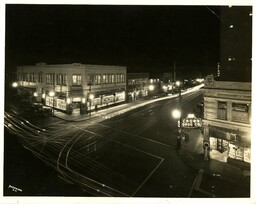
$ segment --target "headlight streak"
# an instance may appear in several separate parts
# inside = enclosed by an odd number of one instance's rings
[[[120,145],[121,146],[129,148],[137,151],[147,155],[154,158],[158,159],[160,161],[157,166],[152,172],[154,172],[160,165],[164,159],[148,152],[143,151],[139,149],[120,142],[112,139],[111,138],[107,138],[102,135],[100,135],[91,131],[84,129],[83,129],[84,131],[98,136],[106,139],[107,140]],[[150,175],[143,181],[142,185],[136,187],[136,191],[132,192],[131,196],[132,195],[134,195],[138,190],[146,181],[150,176]]]
[[[94,159],[90,159],[88,156],[84,157],[84,154],[76,151],[71,151],[74,153],[75,157],[72,158],[76,159],[79,158],[79,166],[77,162],[73,163],[74,167],[81,169],[86,169],[87,174],[90,174],[90,171],[93,177],[98,177],[96,178],[101,179],[103,176],[105,180],[115,185],[119,185],[120,183],[129,184],[129,180],[122,175],[121,175],[114,171],[99,163]],[[95,168],[100,172],[99,176],[96,175],[94,170]],[[120,182],[118,183],[116,183],[111,180],[111,178],[117,178],[119,179],[113,179]],[[102,182],[99,183],[102,185]],[[106,185],[106,182],[103,183]],[[90,166],[90,168],[87,167]]]
[[[124,196],[129,196],[129,195],[109,186],[105,183],[99,182],[94,179],[92,179],[81,174],[72,169],[68,166],[61,164],[59,158],[55,156],[57,152],[61,155],[63,148],[63,144],[58,145],[54,144],[55,140],[63,138],[63,134],[68,135],[71,130],[65,129],[61,131],[55,131],[53,135],[50,131],[44,131],[44,129],[39,129],[38,127],[34,126],[29,122],[24,123],[19,117],[12,116],[12,121],[9,117],[5,117],[5,127],[12,133],[17,135],[21,139],[23,144],[25,148],[29,150],[36,156],[51,166],[60,171],[65,177],[69,177],[72,182],[77,183],[84,188],[85,187],[92,189],[98,194],[99,193],[106,196],[111,196],[115,195]],[[72,150],[73,154],[78,154],[78,156],[70,155],[71,149],[70,149],[68,154],[68,158],[67,162],[76,163],[78,158],[81,163],[85,160],[84,165],[93,166],[96,168],[100,168],[103,173],[107,182],[108,179],[110,185],[114,184],[111,178],[115,173],[111,170],[93,160],[89,160],[78,152],[78,153]],[[39,150],[39,146],[47,148],[43,152]],[[67,169],[63,173],[63,168],[68,168],[69,172],[66,173]],[[71,141],[73,137],[70,138],[66,144]],[[83,178],[83,182],[80,182],[81,178]],[[92,173],[96,173],[92,169]],[[80,136],[77,140],[78,140],[82,137]],[[57,169],[56,166],[56,160],[57,162]],[[88,183],[89,180],[92,184]],[[96,178],[98,176],[93,176]],[[47,146],[44,145],[47,143]],[[64,140],[62,143],[66,141]],[[75,143],[71,146],[75,145]],[[70,172],[72,173],[70,176]]]
[[[85,175],[82,175],[69,168],[68,164],[68,160],[69,154],[72,149],[74,145],[82,136],[82,135],[76,139],[72,144],[68,150],[66,154],[65,165],[66,167],[69,171],[74,173],[75,174],[76,174],[81,177],[95,183],[99,185],[99,187],[102,187],[106,189],[106,188],[111,190],[112,191],[116,192],[124,196],[128,196],[129,195],[125,194],[122,192],[108,186],[103,183],[101,183],[97,181],[84,176]],[[104,192],[103,193],[108,196],[112,196],[111,195]],[[97,192],[103,192],[100,189],[97,189]]]

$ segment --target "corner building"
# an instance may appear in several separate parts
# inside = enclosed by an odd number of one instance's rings
[[[18,89],[20,95],[25,95],[37,102],[42,101],[46,105],[54,107],[55,109],[66,110],[71,103],[73,108],[79,108],[82,102],[92,109],[97,105],[98,107],[123,102],[125,101],[126,81],[126,66],[97,65],[83,64],[78,63],[49,65],[45,63],[39,63],[32,66],[18,66],[17,69]]]
[[[240,165],[250,163],[251,145],[251,83],[249,82],[215,81],[212,76],[208,76],[205,81],[205,85],[203,89],[204,95],[204,117],[203,121],[204,127],[204,139],[210,142],[210,158],[213,153],[218,153],[219,157],[222,157],[222,161],[230,163],[240,163]]]

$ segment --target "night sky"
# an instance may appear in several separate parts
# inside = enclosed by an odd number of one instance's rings
[[[219,7],[193,6],[163,6],[101,5],[11,5],[6,5],[6,70],[12,70],[18,65],[31,65],[41,61],[50,64],[75,63],[122,65],[128,66],[128,72],[170,72],[173,66],[174,59],[176,63],[176,69],[182,68],[182,70],[189,72],[195,70],[201,71],[204,74],[209,74],[216,71],[216,66],[219,61],[220,21],[209,9],[209,8],[218,15]]]

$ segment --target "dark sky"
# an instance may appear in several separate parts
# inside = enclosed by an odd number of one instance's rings
[[[71,63],[75,62],[97,64],[124,65],[128,66],[128,71],[169,72],[175,59],[177,67],[182,67],[189,71],[198,70],[209,73],[213,70],[215,71],[219,56],[219,37],[220,21],[206,6],[156,6],[92,5],[6,5],[6,65],[7,69],[11,69],[17,65],[29,65],[38,62],[46,62],[50,64]],[[208,7],[217,13],[219,7]]]

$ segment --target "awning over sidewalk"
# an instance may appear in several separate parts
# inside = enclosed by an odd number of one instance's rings
[[[121,88],[119,89],[114,89],[102,91],[97,92],[96,90],[94,93],[96,98],[97,97],[101,95],[111,95],[118,92],[122,92],[125,91],[125,88]]]
[[[226,140],[231,141],[235,141],[242,145],[249,146],[251,145],[251,141],[250,134],[248,136],[248,133],[244,131],[240,131],[238,128],[237,130],[225,128],[220,127],[210,126],[209,128],[210,136],[217,138]]]

